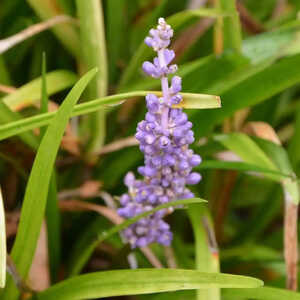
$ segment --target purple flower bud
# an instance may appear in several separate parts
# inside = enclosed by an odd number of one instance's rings
[[[153,144],[156,138],[154,135],[149,134],[145,136],[145,142],[148,144]]]
[[[188,168],[189,168],[189,166],[188,162],[183,160],[183,161],[180,162],[178,166],[180,170],[184,170]]]
[[[138,239],[136,243],[136,246],[139,247],[145,247],[147,244],[147,239],[144,237],[142,237]]]
[[[144,171],[144,175],[147,176],[152,177],[156,175],[157,171],[155,168],[149,166],[145,166]]]
[[[120,202],[122,206],[126,206],[128,204],[130,200],[130,196],[127,194],[123,194],[120,198]]]
[[[181,91],[182,87],[182,81],[180,77],[179,76],[175,76],[172,78],[171,91],[174,95],[175,94]]]
[[[159,156],[154,156],[151,160],[152,164],[156,167],[160,167],[162,164],[162,158]]]
[[[153,77],[155,77],[157,74],[157,68],[153,65],[155,64],[153,64],[148,61],[147,61],[145,62],[144,62],[142,67],[144,72],[149,75]]]
[[[170,143],[170,140],[165,136],[161,136],[163,137],[160,137],[159,141],[159,145],[163,148],[167,147]]]
[[[199,165],[201,162],[202,161],[200,156],[195,154],[196,155],[192,155],[192,156],[189,160],[190,163],[192,167]]]
[[[182,99],[182,96],[178,94],[177,94],[172,97],[171,98],[171,104],[174,104],[175,105],[180,103]]]
[[[201,179],[201,175],[198,173],[194,172],[190,174],[189,174],[186,180],[187,184],[193,185],[199,183]]]
[[[132,172],[128,172],[125,177],[124,180],[124,184],[128,187],[132,187],[134,185],[135,181],[135,177],[133,173]]]
[[[161,196],[163,197],[159,197],[159,201],[161,204],[168,203],[169,202],[169,198],[166,196]]]
[[[153,39],[149,37],[146,37],[144,41],[147,46],[152,47],[153,43]]]
[[[175,52],[173,50],[165,49],[164,52],[164,56],[166,65],[168,65],[175,57]]]
[[[180,126],[186,123],[188,119],[186,114],[184,113],[180,113],[182,114],[177,115],[174,120],[174,123],[177,125],[175,126]]]
[[[176,159],[174,158],[175,157],[169,154],[165,154],[167,155],[164,155],[163,160],[163,165],[166,166],[171,166],[175,165],[176,161]]]
[[[156,120],[156,116],[153,114],[149,112],[147,112],[146,115],[146,120],[149,122],[155,122]]]
[[[169,66],[168,70],[168,74],[172,74],[176,72],[177,72],[178,68],[176,64]]]
[[[146,97],[147,107],[150,112],[157,112],[159,108],[159,101],[156,95],[152,94],[148,94]]]

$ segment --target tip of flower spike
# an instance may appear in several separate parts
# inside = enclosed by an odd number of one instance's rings
[[[164,18],[162,17],[160,17],[158,21],[158,24],[162,26],[166,24],[166,22]]]
[[[165,19],[163,18],[159,18],[158,23],[158,27],[157,25],[156,29],[151,29],[149,32],[149,36],[145,38],[144,42],[147,46],[151,47],[156,51],[167,48],[173,35],[173,31],[170,25],[166,23]]]

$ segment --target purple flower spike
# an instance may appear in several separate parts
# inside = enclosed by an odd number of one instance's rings
[[[189,144],[193,143],[194,139],[192,128],[192,123],[188,121],[187,115],[180,109],[171,107],[182,102],[182,97],[179,93],[182,87],[181,78],[177,76],[172,76],[170,88],[167,76],[177,71],[177,65],[169,65],[175,58],[175,51],[167,49],[173,35],[173,31],[163,18],[159,18],[157,29],[151,29],[148,36],[145,40],[146,45],[153,48],[157,55],[152,62],[144,62],[143,67],[144,72],[153,78],[160,78],[163,96],[159,98],[154,94],[149,94],[145,97],[148,111],[143,121],[139,122],[135,136],[140,143],[140,149],[144,154],[144,166],[139,166],[138,171],[145,178],[138,181],[130,171],[125,177],[124,182],[128,189],[128,193],[121,196],[120,201],[121,206],[118,210],[118,214],[125,218],[130,218],[144,212],[149,211],[161,204],[180,199],[185,199],[194,197],[193,193],[185,186],[189,184],[197,184],[201,179],[201,175],[191,170],[201,163],[201,157],[188,148]],[[138,247],[144,247],[149,244],[155,242],[165,245],[170,245],[172,238],[170,227],[163,219],[167,214],[172,213],[173,207],[159,211],[147,217],[140,220],[123,231],[123,235],[133,248]]]

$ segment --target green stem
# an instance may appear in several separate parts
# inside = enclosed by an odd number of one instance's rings
[[[76,0],[78,14],[80,19],[80,26],[83,58],[84,64],[84,69],[87,70],[97,66],[98,70],[99,70],[95,78],[87,88],[87,92],[89,99],[106,96],[107,92],[108,79],[105,34],[104,23],[101,2],[98,0]],[[88,152],[99,151],[105,140],[105,111],[101,110],[89,116],[86,121],[89,123],[89,130],[88,134],[89,138],[88,143]]]

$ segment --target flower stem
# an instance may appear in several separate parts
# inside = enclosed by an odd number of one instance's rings
[[[168,107],[170,98],[169,91],[168,79],[167,76],[163,76],[161,79],[161,85],[164,101],[165,105],[163,109],[162,116],[162,126],[164,130],[168,128],[168,123],[169,109]],[[164,56],[164,49],[162,49],[158,51],[158,57],[161,67],[166,67],[166,64]]]

